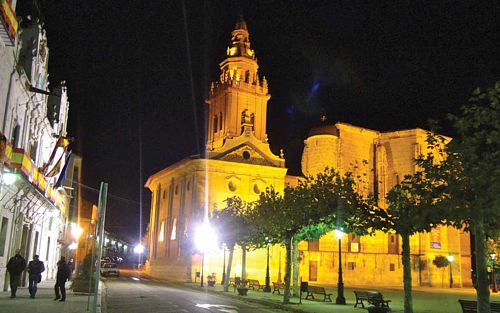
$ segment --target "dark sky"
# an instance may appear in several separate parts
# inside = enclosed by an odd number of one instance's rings
[[[341,121],[381,131],[427,126],[430,118],[440,120],[445,134],[453,135],[446,122],[446,113],[456,113],[475,86],[488,86],[500,79],[499,26],[500,6],[498,1],[396,1],[324,1],[185,1],[185,16],[182,1],[154,1],[66,0],[62,1],[42,1],[50,51],[50,79],[53,85],[62,80],[67,81],[70,103],[70,135],[77,139],[72,149],[84,157],[84,184],[98,188],[100,181],[108,182],[111,196],[108,201],[107,228],[120,234],[138,237],[140,191],[148,176],[185,157],[201,151],[205,138],[204,103],[211,81],[219,78],[218,64],[223,58],[236,20],[241,14],[247,22],[260,67],[259,72],[267,77],[272,98],[268,104],[268,132],[272,150],[276,153],[283,147],[290,174],[299,174],[301,151],[309,129],[318,123],[320,114],[325,111],[330,122]],[[149,220],[149,192],[143,191],[144,224]],[[142,179],[140,175],[139,153],[142,144]],[[90,200],[96,201],[96,193],[89,193]]]

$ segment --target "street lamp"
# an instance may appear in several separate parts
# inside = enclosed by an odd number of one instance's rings
[[[338,292],[336,300],[336,304],[346,304],[346,301],[344,295],[344,287],[342,273],[342,268],[341,249],[342,245],[341,244],[341,240],[345,233],[339,229],[337,229],[334,231],[338,241],[339,264],[338,277]]]
[[[492,286],[492,291],[493,293],[497,293],[498,292],[497,287],[496,281],[495,268],[495,264],[496,254],[494,253],[492,254],[490,254],[490,256],[492,260],[492,281],[493,279]]]
[[[222,280],[221,285],[224,285],[226,274],[226,253],[225,255],[226,248],[226,244],[224,243],[222,244],[223,254],[223,263]]]
[[[195,243],[197,248],[201,253],[201,275],[200,286],[203,287],[204,283],[204,257],[206,252],[210,251],[214,251],[218,250],[217,243],[217,237],[215,232],[210,226],[210,225],[206,219],[201,226],[197,230],[195,236]]]
[[[452,288],[453,284],[452,267],[452,263],[454,260],[454,259],[453,255],[449,255],[446,257],[449,263],[449,271],[450,275],[449,282],[449,288]]]
[[[269,256],[270,258],[269,249],[269,239],[270,238],[266,237],[265,238],[267,249],[267,257],[266,270],[265,287],[263,288],[263,292],[271,292],[270,282],[269,263]]]

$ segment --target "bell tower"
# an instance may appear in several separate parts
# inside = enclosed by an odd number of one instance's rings
[[[250,131],[256,139],[262,142],[267,143],[266,124],[267,102],[270,98],[266,77],[260,78],[258,74],[258,65],[254,50],[251,47],[247,25],[243,19],[239,19],[231,35],[231,40],[226,52],[226,58],[219,64],[221,73],[218,81],[212,82],[208,100],[208,125],[207,150],[213,151],[223,147],[226,140],[240,136],[245,131]]]

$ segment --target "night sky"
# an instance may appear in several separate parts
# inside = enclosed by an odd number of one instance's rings
[[[320,114],[327,113],[329,123],[340,121],[381,131],[429,126],[429,119],[440,120],[443,134],[454,135],[446,120],[446,113],[456,113],[476,86],[490,86],[500,79],[499,27],[500,5],[498,1],[396,1],[323,1],[184,1],[167,1],[109,1],[104,0],[54,1],[41,1],[50,51],[49,73],[52,85],[66,79],[70,102],[69,135],[77,138],[72,149],[84,158],[84,184],[98,190],[100,181],[108,182],[111,195],[108,201],[107,229],[135,241],[139,235],[139,193],[143,190],[143,223],[148,223],[150,205],[149,192],[142,188],[148,176],[187,156],[202,152],[205,139],[205,100],[211,82],[219,77],[218,63],[224,58],[231,32],[239,15],[246,20],[260,67],[259,72],[268,79],[271,98],[268,104],[268,132],[272,150],[277,154],[283,147],[290,174],[300,174],[300,159],[304,141],[310,128],[319,123]],[[97,192],[86,192],[86,197],[96,203]],[[140,174],[139,151],[142,151],[142,178]]]

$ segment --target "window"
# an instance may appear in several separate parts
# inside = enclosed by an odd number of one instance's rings
[[[175,218],[173,219],[172,228],[171,236],[170,240],[176,240],[176,229],[177,219]]]
[[[50,237],[48,237],[47,240],[47,245],[46,256],[45,260],[48,261],[49,259],[50,246],[51,242]]]
[[[16,125],[13,129],[11,138],[11,142],[14,148],[15,147],[19,147],[20,126],[18,125]]]
[[[220,112],[219,117],[219,130],[222,130],[223,118],[222,112]]]
[[[360,236],[358,236],[354,234],[348,234],[348,246],[349,252],[360,252]]]
[[[5,245],[7,237],[8,218],[4,217],[2,217],[2,221],[0,227],[0,256],[4,256]]]
[[[38,141],[34,141],[30,146],[30,158],[36,163],[37,159],[36,161],[38,146]]]
[[[354,270],[355,268],[355,262],[348,262],[347,265],[347,269],[350,270]]]
[[[392,271],[395,271],[395,264],[390,263],[392,264],[390,264],[390,269],[388,270]]]
[[[166,189],[165,191],[164,189],[162,198],[165,199],[166,197]]]
[[[213,125],[213,132],[216,133],[218,129],[218,122],[217,115],[214,116]]]
[[[388,253],[391,254],[399,254],[399,236],[396,234],[388,234]]]
[[[313,242],[308,242],[308,251],[319,251],[319,241],[315,241]]]
[[[164,240],[164,231],[165,233],[164,226],[164,221],[161,222],[160,230],[159,234],[158,239],[159,242],[163,242]]]

